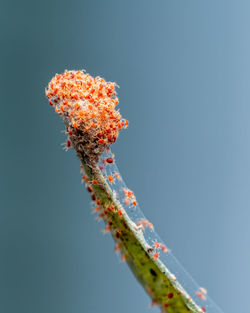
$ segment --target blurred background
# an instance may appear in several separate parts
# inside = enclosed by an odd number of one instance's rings
[[[65,140],[63,123],[50,107],[44,95],[44,89],[54,74],[69,69],[85,69],[92,75],[99,75],[119,84],[120,111],[130,122],[129,130],[123,131],[113,148],[119,168],[129,188],[133,190],[147,218],[153,222],[157,231],[183,265],[199,284],[207,288],[210,296],[224,309],[225,313],[248,312],[250,268],[250,104],[250,2],[225,0],[143,0],[110,1],[58,0],[28,1],[0,0],[0,90],[1,94],[0,229],[0,313],[96,313],[159,312],[158,308],[150,309],[150,300],[128,269],[113,252],[114,245],[109,235],[102,235],[103,225],[96,222],[91,212],[89,195],[80,183],[79,162],[73,151],[63,152],[61,144]]]

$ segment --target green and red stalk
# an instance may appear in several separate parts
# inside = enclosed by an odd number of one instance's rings
[[[118,102],[115,91],[115,84],[107,82],[99,77],[94,78],[82,71],[66,71],[62,74],[55,76],[51,81],[46,92],[50,104],[55,107],[56,112],[63,118],[68,136],[67,148],[73,147],[81,162],[81,167],[84,171],[83,179],[89,192],[96,206],[95,210],[104,221],[106,225],[105,231],[110,232],[116,243],[116,249],[121,251],[122,259],[126,260],[133,273],[152,299],[152,303],[158,305],[164,313],[202,313],[206,312],[213,313],[223,312],[211,302],[202,302],[207,299],[205,288],[199,289],[192,279],[187,279],[193,290],[192,298],[183,287],[178,277],[173,274],[168,267],[168,259],[163,257],[164,253],[175,261],[170,252],[163,243],[159,242],[158,236],[153,229],[153,225],[144,218],[136,201],[134,194],[126,187],[119,173],[110,150],[110,145],[115,142],[121,129],[127,127],[128,123],[115,108]]]

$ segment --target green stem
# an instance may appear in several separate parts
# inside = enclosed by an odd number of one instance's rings
[[[176,279],[159,259],[154,259],[149,249],[150,248],[145,239],[143,233],[129,217],[120,202],[116,200],[110,188],[100,170],[97,164],[87,165],[84,161],[84,157],[78,153],[89,181],[90,182],[97,180],[99,184],[92,184],[95,196],[100,201],[100,206],[104,209],[114,207],[114,211],[107,211],[104,217],[105,223],[110,224],[110,231],[114,239],[121,247],[121,251],[125,256],[127,262],[137,279],[151,297],[153,302],[162,308],[162,312],[173,313],[203,313],[202,309],[193,301]],[[118,209],[122,211],[122,215],[117,214]]]

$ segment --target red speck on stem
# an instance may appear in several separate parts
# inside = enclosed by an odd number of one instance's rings
[[[106,162],[111,164],[112,162],[113,164],[113,159],[112,158],[108,158],[107,157]]]

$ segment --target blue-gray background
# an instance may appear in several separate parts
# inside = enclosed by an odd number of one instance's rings
[[[0,32],[1,44],[0,57],[1,126],[0,269],[0,312],[7,313],[105,313],[150,312],[150,301],[125,264],[121,264],[113,252],[113,243],[110,237],[101,235],[102,225],[96,223],[90,213],[89,196],[80,183],[79,162],[72,151],[63,152],[61,145],[64,139],[62,122],[49,106],[44,95],[44,88],[53,75],[68,69],[86,69],[91,75],[100,75],[119,84],[120,111],[131,122],[128,130],[123,132],[113,149],[121,172],[129,187],[134,191],[145,214],[154,224],[158,232],[184,266],[201,285],[207,288],[211,297],[228,313],[249,313],[250,246],[250,40],[250,1],[211,0],[77,1],[57,0],[26,1],[0,0]]]

